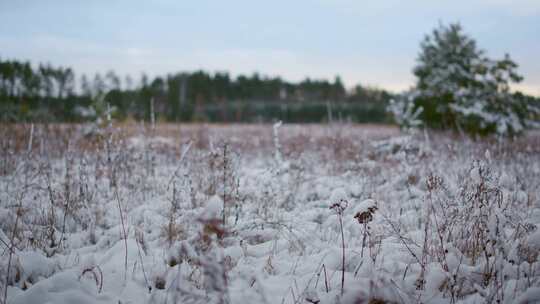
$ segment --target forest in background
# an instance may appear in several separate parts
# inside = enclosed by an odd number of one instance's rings
[[[359,85],[347,91],[338,75],[333,81],[307,78],[294,84],[279,77],[269,77],[258,74],[233,76],[226,72],[211,73],[206,71],[180,72],[152,78],[143,73],[137,80],[129,76],[120,76],[111,70],[105,74],[85,75],[78,76],[72,68],[40,63],[36,66],[27,61],[0,59],[0,122],[84,122],[100,116],[110,106],[115,120],[149,120],[153,109],[157,120],[175,122],[268,122],[279,120],[286,122],[320,122],[327,121],[370,122],[388,122],[390,118],[385,110],[393,94],[383,89]]]

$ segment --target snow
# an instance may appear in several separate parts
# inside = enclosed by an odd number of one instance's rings
[[[25,292],[18,295],[8,303],[19,304],[37,303],[52,304],[59,304],[80,303],[84,304],[99,303],[110,303],[114,300],[110,297],[101,295],[97,295],[94,286],[92,286],[93,282],[84,280],[79,280],[77,274],[72,271],[65,271],[54,275],[45,280],[40,281]]]
[[[118,162],[118,190],[110,186],[110,177],[100,161],[107,151],[70,151],[72,162],[67,162],[65,154],[25,156],[21,153],[15,161],[20,169],[0,178],[0,254],[0,282],[5,283],[9,253],[4,244],[10,243],[17,212],[16,200],[24,188],[23,204],[8,281],[8,303],[233,303],[363,303],[377,299],[392,303],[449,303],[455,291],[458,303],[484,303],[501,296],[501,303],[532,303],[539,300],[540,193],[538,141],[530,140],[529,151],[514,142],[499,142],[496,146],[488,142],[459,141],[437,134],[429,139],[429,150],[426,136],[394,135],[366,137],[366,129],[351,126],[344,140],[350,140],[338,150],[334,145],[336,129],[305,127],[309,130],[282,125],[277,136],[272,131],[272,126],[262,126],[264,132],[247,136],[241,128],[232,135],[223,129],[211,130],[215,143],[212,148],[195,145],[185,153],[189,141],[167,137],[160,149],[142,134],[118,142],[112,154]],[[218,140],[225,138],[238,138],[228,149],[231,181],[223,186],[223,154]],[[54,205],[50,202],[46,175],[25,167],[36,175],[25,176],[24,164],[49,163]],[[470,235],[483,235],[489,258],[476,254]],[[347,201],[342,219],[345,248],[341,248],[341,229],[338,217],[330,205]],[[63,204],[66,186],[73,191],[73,207],[66,213]],[[496,268],[499,279],[485,282],[486,265]],[[341,294],[342,251],[345,255],[345,287]],[[368,213],[371,220],[360,223],[356,215]],[[310,136],[301,146],[296,131]],[[68,225],[60,246],[64,214]],[[275,136],[279,141],[280,158],[276,158]],[[32,176],[32,184],[24,189],[25,178]],[[431,176],[441,178],[435,183],[426,184]],[[51,249],[50,230],[54,234],[55,244]],[[222,227],[223,205],[227,223]],[[438,230],[444,231],[442,245]],[[123,213],[123,228],[119,207]]]
[[[528,236],[527,241],[528,246],[532,247],[532,248],[538,252],[540,252],[540,229],[537,228],[535,232]]]
[[[479,184],[482,182],[480,172],[480,168],[476,167],[475,167],[471,170],[470,175],[471,180],[474,182],[474,183]]]
[[[216,195],[215,195],[210,198],[205,207],[201,215],[201,219],[208,220],[215,219],[219,219],[221,216],[223,208],[223,202],[221,198],[220,198]]]
[[[518,304],[539,303],[540,301],[540,287],[530,287],[520,296],[518,297],[514,303]]]
[[[130,148],[136,148],[141,149],[145,147],[145,145],[161,146],[165,146],[165,147],[173,145],[174,141],[170,138],[160,136],[156,136],[149,138],[141,136],[135,136],[137,137],[132,137],[129,139],[128,146]]]
[[[337,188],[332,191],[332,192],[329,199],[330,203],[338,203],[348,201],[348,196],[347,191],[343,188]]]
[[[54,273],[59,266],[51,259],[49,259],[41,254],[34,252],[29,251],[27,252],[22,252],[18,254],[17,259],[18,259],[21,271],[21,280],[26,281],[30,280],[33,281],[37,281],[41,277],[48,277]]]
[[[354,206],[354,214],[368,212],[378,205],[374,199],[367,199],[359,203]]]

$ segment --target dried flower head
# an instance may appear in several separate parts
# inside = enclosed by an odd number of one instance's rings
[[[367,211],[359,212],[356,213],[354,217],[360,224],[363,224],[371,222],[373,219],[373,215],[378,208],[376,206],[372,206],[368,208]]]

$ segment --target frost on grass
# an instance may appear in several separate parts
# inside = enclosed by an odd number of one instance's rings
[[[540,143],[537,133],[520,140],[491,142],[453,139],[445,135],[432,136],[406,135],[361,127],[321,126],[196,127],[183,125],[179,130],[157,125],[154,136],[142,128],[113,128],[109,126],[93,138],[77,126],[49,129],[37,124],[30,137],[30,127],[20,126],[2,133],[0,145],[0,254],[1,302],[13,303],[439,303],[532,303],[540,301],[540,228]]]

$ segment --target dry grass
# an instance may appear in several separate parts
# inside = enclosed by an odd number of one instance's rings
[[[403,173],[403,187],[426,190],[417,218],[423,244],[414,244],[400,225],[391,218],[378,221],[388,210],[375,207],[345,218],[345,202],[329,202],[338,217],[338,241],[340,249],[341,295],[346,291],[346,265],[351,256],[344,253],[350,245],[345,235],[346,219],[354,221],[362,259],[365,247],[374,266],[378,261],[383,237],[394,236],[419,268],[415,293],[421,295],[426,285],[426,269],[430,263],[437,263],[447,277],[438,288],[454,302],[472,292],[467,284],[473,282],[498,290],[503,280],[493,261],[506,262],[507,252],[498,247],[500,235],[488,232],[488,226],[498,218],[492,210],[511,210],[520,207],[501,200],[501,188],[495,184],[491,175],[489,161],[511,168],[519,178],[514,186],[529,189],[527,206],[532,207],[537,201],[538,180],[532,179],[526,163],[532,156],[540,154],[540,133],[536,131],[503,144],[495,139],[472,140],[445,133],[428,134],[432,148],[410,147],[399,141],[381,147],[379,140],[400,138],[398,129],[390,126],[368,125],[286,125],[279,127],[279,145],[271,125],[159,124],[151,131],[148,125],[130,123],[101,128],[94,132],[83,132],[83,126],[66,124],[34,125],[34,135],[30,136],[31,125],[0,125],[0,175],[4,184],[2,208],[9,210],[12,221],[0,224],[8,239],[3,240],[9,262],[3,281],[13,286],[23,279],[13,275],[11,262],[19,251],[29,249],[41,252],[48,257],[69,253],[66,236],[77,229],[88,232],[88,244],[103,246],[98,234],[116,223],[107,222],[112,212],[99,205],[110,201],[120,228],[119,238],[124,246],[124,281],[128,273],[128,239],[135,237],[139,262],[147,289],[170,290],[173,283],[166,276],[167,270],[147,279],[144,259],[151,251],[145,237],[153,233],[130,224],[129,209],[141,202],[150,202],[161,190],[163,221],[156,236],[165,248],[177,251],[165,260],[169,270],[185,262],[192,270],[188,280],[199,289],[213,290],[221,304],[228,301],[228,272],[239,262],[220,255],[223,248],[242,238],[245,244],[254,245],[270,241],[264,234],[246,234],[235,224],[250,211],[249,225],[271,230],[289,238],[290,250],[304,253],[309,245],[297,239],[294,228],[284,224],[278,213],[295,208],[297,194],[322,175],[366,177],[359,198],[390,197],[385,191],[375,192],[376,187]],[[474,163],[470,170],[479,170],[479,179],[462,187],[458,193],[448,188],[444,176],[431,172],[433,168],[447,168],[440,165],[441,159],[436,153],[444,154],[449,164],[459,159],[486,159],[487,164]],[[257,192],[240,192],[239,179],[242,162],[259,159],[268,162],[266,182],[257,185]],[[460,268],[453,269],[449,262],[450,250],[458,250],[462,257],[480,268],[481,281],[460,277]],[[210,197],[219,197],[223,203],[221,215],[210,219],[195,218],[190,211],[203,207]],[[92,278],[101,291],[104,278],[99,265],[90,265],[82,271],[81,277]],[[517,249],[520,259],[531,264],[538,259],[538,252],[524,243]],[[515,238],[523,240],[527,232],[523,223],[513,218],[507,222],[516,226]],[[264,271],[269,275],[275,275],[278,262],[269,254]],[[326,267],[323,262],[314,275],[324,276],[326,294],[331,290]],[[358,303],[390,303],[382,298],[360,298]],[[303,299],[303,292],[297,287],[290,289],[295,300]],[[385,282],[373,278],[374,290],[385,288]],[[44,201],[33,210],[22,202]],[[303,198],[305,203],[325,199],[313,196]],[[25,191],[30,189],[36,198],[25,198]],[[501,294],[493,293],[491,300],[502,299]],[[416,171],[404,172],[410,164]],[[457,176],[458,180],[467,181],[468,176]],[[186,248],[191,243],[197,255]],[[283,182],[283,170],[287,171],[287,179]],[[353,269],[355,278],[361,265]],[[285,160],[279,161],[276,151]],[[253,208],[245,212],[244,205]],[[195,292],[192,297],[203,297]],[[407,277],[408,267],[402,277]]]

